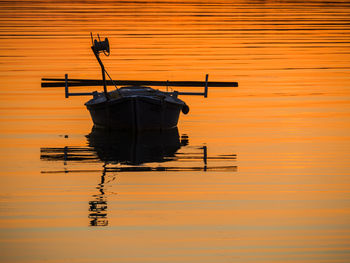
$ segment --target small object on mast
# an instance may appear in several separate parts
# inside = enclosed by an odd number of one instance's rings
[[[93,47],[94,51],[98,53],[103,52],[104,52],[105,55],[108,56],[110,55],[110,49],[108,37],[107,39],[106,37],[104,41],[99,41],[96,39],[94,40]],[[107,54],[105,53],[106,51],[107,53]]]

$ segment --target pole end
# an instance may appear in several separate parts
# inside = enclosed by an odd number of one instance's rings
[[[68,81],[68,74],[65,74],[65,98],[69,98],[69,94]]]
[[[204,97],[207,98],[208,94],[208,76],[210,75],[206,74],[205,85],[204,93]]]

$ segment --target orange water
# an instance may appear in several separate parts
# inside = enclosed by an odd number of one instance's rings
[[[350,1],[188,1],[184,2],[159,0],[154,2],[134,1],[9,1],[0,3],[0,116],[1,120],[0,139],[0,253],[2,262],[330,262],[350,262],[350,74]],[[163,163],[153,162],[141,165],[154,170],[147,172],[105,170],[102,160],[88,161],[47,161],[40,157],[44,148],[57,148],[62,152],[66,146],[85,150],[92,123],[83,103],[89,98],[83,97],[64,98],[63,89],[40,89],[40,77],[62,77],[67,72],[71,78],[100,78],[100,70],[90,49],[90,31],[109,37],[112,56],[103,59],[109,73],[116,79],[183,80],[203,80],[207,72],[211,81],[239,81],[239,88],[211,88],[207,99],[200,97],[182,97],[190,107],[190,114],[179,117],[179,134],[188,136],[188,144],[181,147],[173,159]],[[98,201],[106,202],[105,216],[99,222],[102,226],[91,226],[92,217],[89,202]],[[129,165],[107,163],[105,167],[120,169]],[[204,145],[207,149],[207,164],[203,161]],[[76,91],[95,90],[90,88],[80,88]],[[91,148],[86,154],[95,154]],[[196,88],[187,91],[201,91]]]

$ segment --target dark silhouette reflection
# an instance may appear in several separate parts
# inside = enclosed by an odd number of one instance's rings
[[[97,157],[105,163],[116,163],[130,165],[137,165],[145,163],[156,162],[160,163],[172,160],[175,158],[175,154],[180,147],[188,144],[188,138],[185,137],[180,140],[178,130],[177,128],[163,131],[149,131],[140,133],[124,132],[118,132],[93,128],[91,133],[87,137],[88,145],[93,148]]]
[[[41,148],[41,159],[48,161],[63,161],[65,165],[70,162],[81,163],[104,163],[104,172],[108,172],[153,171],[196,171],[219,170],[228,170],[232,171],[236,170],[236,166],[208,166],[208,160],[224,161],[225,160],[236,160],[236,154],[227,155],[208,156],[207,146],[197,147],[188,146],[189,142],[189,137],[185,134],[180,137],[177,128],[163,131],[151,131],[140,133],[113,131],[93,128],[91,132],[87,137],[87,146],[78,147],[72,146],[68,146],[57,148]],[[96,170],[78,170],[66,169],[62,171],[45,171],[42,173],[96,172]],[[166,166],[160,165],[167,162],[171,162],[177,164],[173,166]],[[178,151],[182,147],[192,151]]]
[[[138,133],[113,131],[93,128],[90,134],[86,136],[87,142],[87,146],[69,146],[53,148],[41,148],[41,159],[45,161],[58,161],[63,162],[65,169],[56,171],[42,171],[42,173],[74,173],[101,172],[101,169],[89,169],[97,164],[103,163],[101,180],[97,187],[98,192],[94,194],[89,202],[89,208],[88,217],[90,226],[107,226],[108,222],[106,186],[115,179],[118,172],[126,172],[131,171],[135,172],[158,171],[217,171],[221,170],[228,171],[236,171],[237,166],[227,165],[227,161],[234,161],[236,158],[236,154],[209,156],[207,146],[195,147],[189,145],[189,138],[185,134],[180,137],[177,128],[165,131],[158,131]],[[68,169],[70,163],[75,164],[70,167],[76,167],[76,164],[80,164],[85,169]],[[208,166],[208,162],[213,163],[221,162],[222,165],[214,165]]]

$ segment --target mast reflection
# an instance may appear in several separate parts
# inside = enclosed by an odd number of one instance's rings
[[[107,200],[105,194],[104,188],[106,172],[103,172],[101,177],[101,181],[97,188],[99,190],[99,194],[93,195],[94,200],[90,201],[89,202],[89,212],[90,226],[106,226],[108,225],[107,212]]]

